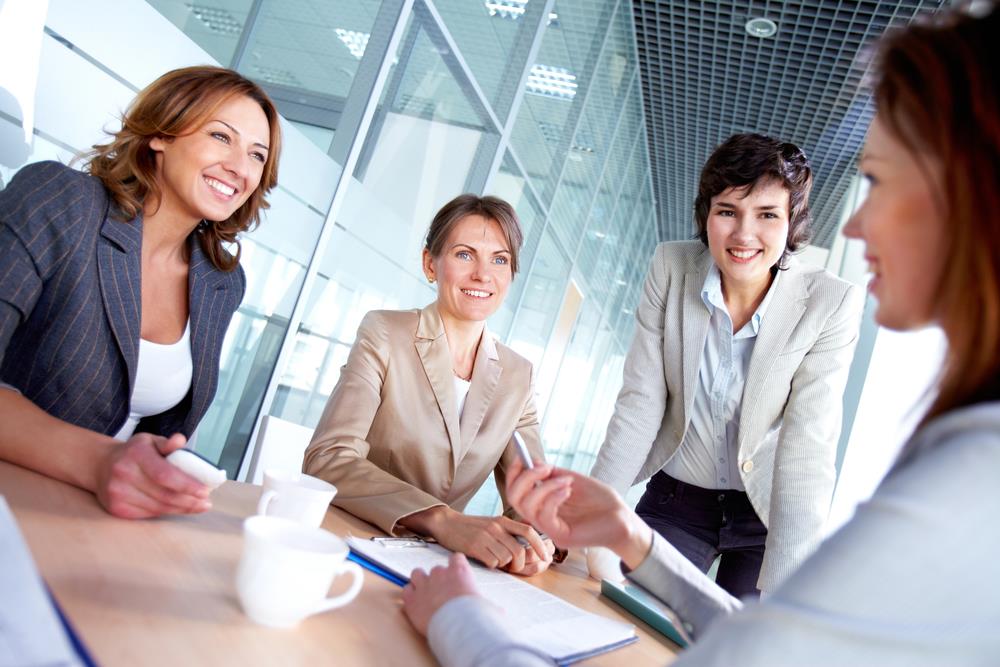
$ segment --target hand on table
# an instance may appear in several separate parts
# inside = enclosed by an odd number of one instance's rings
[[[444,529],[435,532],[435,539],[443,546],[453,551],[463,553],[479,561],[489,568],[501,568],[510,573],[529,576],[542,572],[551,564],[554,546],[550,540],[543,540],[530,525],[502,516],[495,517],[469,516],[457,513],[447,521]],[[525,547],[517,540],[518,535],[530,545]]]
[[[414,570],[410,581],[404,589],[402,594],[403,610],[410,622],[420,634],[426,636],[429,623],[435,612],[447,602],[454,598],[466,595],[478,595],[473,578],[471,568],[465,556],[459,552],[451,555],[448,567],[439,566],[432,569],[429,574],[423,570]]]
[[[112,447],[99,467],[96,495],[100,503],[110,514],[124,518],[146,518],[169,514],[188,514],[204,512],[212,507],[208,498],[210,489],[165,460],[166,455],[184,446],[187,439],[180,433],[167,438],[146,433],[139,433],[132,436],[128,441]]]
[[[652,530],[627,507],[619,495],[610,487],[594,479],[571,471],[540,463],[530,470],[525,470],[520,461],[514,461],[507,472],[507,498],[522,517],[545,532],[562,547],[605,546],[615,551],[630,568],[635,568],[647,556],[652,540]]]

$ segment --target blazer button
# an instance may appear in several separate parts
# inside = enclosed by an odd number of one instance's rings
[[[744,473],[748,473],[752,471],[753,467],[753,463],[752,460],[746,460],[742,463],[741,468]]]

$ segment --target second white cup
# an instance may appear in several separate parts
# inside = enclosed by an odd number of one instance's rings
[[[319,527],[322,523],[327,510],[337,491],[335,486],[315,477],[301,473],[276,470],[266,470],[264,474],[263,489],[257,508],[257,514],[291,519],[309,527]]]

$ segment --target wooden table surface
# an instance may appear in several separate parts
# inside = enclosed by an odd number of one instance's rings
[[[107,516],[90,493],[0,461],[0,494],[7,498],[42,576],[98,665],[297,665],[301,664],[370,665],[435,665],[424,639],[412,629],[399,608],[400,587],[366,570],[363,589],[356,600],[342,608],[310,617],[295,629],[281,630],[255,625],[243,614],[236,599],[234,579],[242,544],[242,520],[253,513],[261,487],[229,481],[212,494],[214,509],[201,515],[132,521]],[[599,596],[599,584],[587,577],[582,559],[574,554],[564,563],[528,581],[588,611],[636,624],[638,643],[586,661],[586,665],[662,666],[671,662],[677,646]],[[322,526],[340,536],[378,534],[377,529],[339,510],[330,509]]]

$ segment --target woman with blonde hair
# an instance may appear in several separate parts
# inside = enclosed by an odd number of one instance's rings
[[[276,108],[260,87],[232,70],[204,66],[169,71],[138,94],[124,114],[121,129],[86,157],[85,173],[51,161],[22,167],[0,197],[0,458],[94,492],[102,506],[112,514],[130,518],[205,511],[209,507],[208,488],[165,461],[164,456],[183,446],[206,412],[217,388],[220,349],[229,323],[246,290],[237,235],[258,224],[267,193],[276,185],[281,136]]]
[[[437,287],[437,300],[422,309],[402,311],[378,310],[367,314],[305,456],[304,470],[338,486],[334,504],[394,535],[415,534],[432,538],[450,549],[470,555],[484,564],[527,576],[545,570],[551,561],[554,548],[528,525],[509,516],[471,516],[462,511],[492,471],[505,506],[504,475],[516,455],[514,432],[519,433],[535,457],[542,458],[530,362],[492,338],[485,321],[502,305],[517,269],[523,233],[512,205],[496,197],[464,194],[443,205],[430,224],[423,253],[423,271],[428,281]]]
[[[611,488],[595,480],[545,465],[526,472],[515,466],[508,475],[508,496],[523,516],[565,546],[602,545],[615,551],[629,570],[628,577],[651,590],[677,612],[695,641],[675,665],[991,665],[1000,657],[1000,585],[994,577],[1000,534],[993,526],[1000,509],[1000,495],[993,492],[1000,463],[1000,153],[1000,86],[995,55],[1000,16],[995,2],[981,2],[948,14],[936,24],[918,24],[888,35],[881,44],[874,120],[859,165],[871,185],[870,195],[845,228],[846,236],[862,240],[873,277],[869,289],[878,302],[875,318],[882,326],[905,331],[937,323],[947,336],[948,348],[933,404],[870,501],[764,601],[744,605],[714,584],[632,512]],[[452,566],[414,577],[404,596],[406,612],[418,630],[425,631],[442,663],[483,665],[524,666],[550,664],[503,629],[503,622],[476,593],[464,562],[457,556]]]

